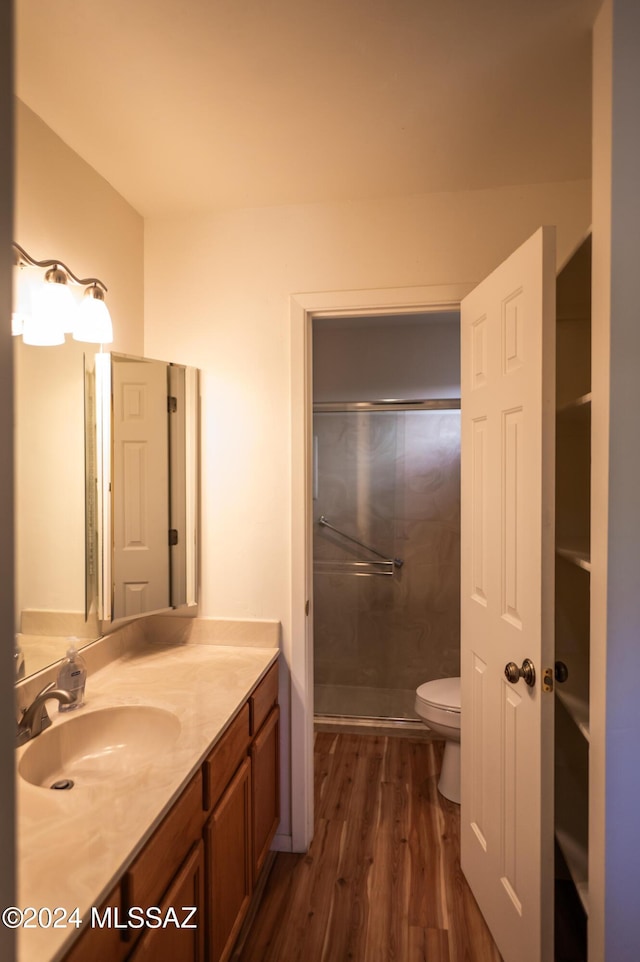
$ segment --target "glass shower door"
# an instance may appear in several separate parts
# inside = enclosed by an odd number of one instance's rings
[[[416,719],[413,707],[416,687],[431,679],[459,674],[460,453],[460,418],[458,401],[424,402],[437,408],[388,408],[382,405],[316,406],[314,417],[315,480],[314,503],[314,642],[315,710],[318,715],[392,719]]]

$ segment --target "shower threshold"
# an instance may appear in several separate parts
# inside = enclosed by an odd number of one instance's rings
[[[394,735],[431,740],[431,733],[421,721],[409,719],[395,719],[380,717],[362,717],[314,714],[314,731],[319,732],[335,732],[386,735]]]
[[[352,685],[316,684],[314,690],[314,707],[315,715],[325,718],[342,719],[353,722],[357,720],[373,722],[422,724],[414,709],[415,697],[415,689],[394,689]]]

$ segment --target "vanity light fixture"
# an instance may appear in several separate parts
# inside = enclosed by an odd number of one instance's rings
[[[12,334],[22,334],[24,343],[41,346],[64,344],[65,334],[70,333],[76,341],[106,344],[113,342],[113,329],[109,312],[104,300],[106,285],[97,278],[80,279],[64,264],[58,260],[35,261],[19,244],[14,243],[16,282],[14,286],[14,308],[12,316]],[[82,304],[78,307],[71,290],[72,285],[85,288]],[[31,268],[45,269],[44,277],[33,278]]]

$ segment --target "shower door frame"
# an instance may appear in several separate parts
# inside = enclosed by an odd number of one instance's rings
[[[335,700],[331,710],[318,709],[318,687],[327,687],[326,681],[317,684],[314,676],[314,716],[316,721],[328,718],[340,718],[355,721],[361,718],[399,725],[422,727],[422,722],[413,710],[416,686],[424,681],[424,665],[411,685],[400,685],[397,678],[393,684],[393,668],[387,673],[384,685],[380,686],[380,678],[369,683],[379,692],[381,687],[386,691],[386,707],[383,712],[379,706],[374,710],[369,702],[364,712],[359,696],[362,692],[362,684],[353,680],[336,682],[337,686],[346,685],[349,689],[348,708],[337,711]],[[458,391],[458,396],[356,401],[313,401],[313,414],[314,445],[322,433],[316,419],[325,415],[371,415],[382,414],[386,416],[408,414],[438,415],[456,413],[461,415],[461,399]],[[393,556],[399,545],[393,541],[394,547],[386,556],[369,544],[365,544],[335,527],[321,515],[318,524],[327,526],[343,538],[380,557],[384,561],[341,560],[335,569],[336,560],[319,561],[314,557],[314,576],[328,567],[334,575],[339,571],[348,576],[373,577],[377,581],[380,576],[393,576],[404,564],[404,560]],[[326,614],[327,599],[325,595],[324,604],[316,591],[317,583],[314,577],[314,608],[317,600],[318,620],[314,616],[313,638],[314,673],[318,666],[318,655],[323,646],[322,629],[316,631],[323,607]],[[384,624],[388,636],[393,635],[393,618],[396,613],[397,597],[392,590],[390,607],[378,608],[376,622]],[[321,474],[319,467],[323,460],[317,450],[314,468],[315,499],[320,498]],[[393,662],[403,661],[402,642],[395,649]],[[412,593],[410,579],[403,597],[404,604],[410,603]],[[458,456],[457,470],[458,476],[456,487],[459,495],[460,475],[460,461]],[[398,475],[395,476],[394,494],[398,492]],[[314,525],[314,552],[316,545],[317,530]],[[425,520],[435,521],[434,516],[425,516]],[[458,437],[457,451],[460,456],[460,438]],[[371,500],[376,498],[369,489],[368,495]],[[339,606],[334,590],[332,594],[333,600]],[[406,446],[403,450],[403,458],[409,453]],[[438,444],[438,439],[431,438],[431,443]],[[425,588],[425,581],[421,580],[421,589]],[[409,477],[403,476],[405,486]],[[317,502],[313,514],[317,515]],[[459,601],[455,608],[459,614]],[[406,693],[407,697],[403,699],[401,692]],[[410,430],[403,418],[406,430]],[[404,490],[401,481],[399,489]],[[415,540],[409,534],[409,541]],[[355,628],[356,637],[360,631]],[[395,423],[397,429],[398,421],[396,416]],[[451,674],[459,674],[458,669]],[[461,533],[458,529],[458,542]],[[361,504],[359,496],[356,503]],[[458,312],[451,312],[459,317]],[[459,574],[459,563],[456,568]],[[368,646],[372,643],[369,637]],[[453,326],[453,318],[449,323]],[[445,669],[444,674],[450,674]]]
[[[291,675],[290,731],[291,785],[291,851],[306,852],[313,836],[314,799],[313,744],[313,582],[312,475],[313,442],[312,325],[314,319],[459,311],[462,298],[473,289],[474,283],[357,291],[319,292],[290,295],[291,344],[291,456],[291,592],[290,631],[283,639],[285,656]]]

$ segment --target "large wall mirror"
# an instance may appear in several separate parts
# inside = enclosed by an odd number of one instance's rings
[[[135,617],[142,614],[197,605],[197,508],[199,379],[197,369],[166,362],[111,353],[96,356],[98,518],[103,519],[97,530],[103,532],[103,544],[99,544],[101,613],[104,623]]]
[[[37,347],[24,344],[22,338],[16,337],[14,341],[15,399],[15,480],[16,608],[17,674],[32,674],[64,656],[70,638],[76,639],[79,648],[101,634],[96,590],[91,590],[87,578],[85,524],[85,356],[88,346],[68,338],[65,344],[53,347]]]
[[[197,604],[198,450],[199,387],[197,370],[169,363],[111,354],[93,354],[87,346],[71,340],[57,347],[32,347],[15,338],[16,508],[16,672],[19,677],[32,674],[63,657],[71,639],[81,648],[125,618]]]

